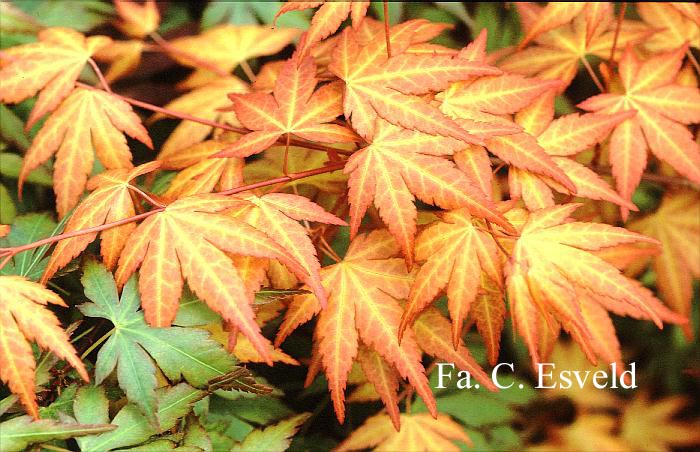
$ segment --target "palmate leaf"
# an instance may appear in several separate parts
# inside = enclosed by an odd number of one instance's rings
[[[603,224],[570,221],[569,216],[580,205],[566,204],[536,211],[530,214],[523,226],[505,268],[506,286],[514,327],[527,344],[534,368],[541,358],[540,341],[549,328],[554,329],[560,323],[580,345],[592,363],[596,363],[599,355],[606,363],[621,362],[621,355],[613,326],[607,311],[636,318],[653,320],[661,329],[662,321],[681,323],[685,320],[670,311],[638,282],[627,278],[616,268],[590,252],[619,244],[644,242],[658,244],[655,240],[627,230]]]
[[[689,43],[691,47],[700,48],[700,31],[697,26],[700,14],[697,4],[690,3],[641,2],[635,5],[635,9],[643,21],[658,31],[643,43],[645,48],[653,52],[665,52],[670,51]]]
[[[152,142],[140,119],[126,102],[111,94],[100,90],[84,88],[77,88],[67,97],[45,123],[34,139],[26,154],[19,177],[19,191],[21,192],[24,180],[31,171],[56,154],[56,161],[54,167],[54,190],[57,196],[57,210],[60,217],[65,216],[71,208],[75,206],[84,190],[88,176],[92,170],[95,155],[107,169],[131,168],[131,154],[124,133],[152,148]]]
[[[311,295],[296,296],[278,335],[277,343],[281,342],[292,330],[318,313],[315,337],[317,352],[326,375],[337,418],[342,422],[345,416],[344,395],[349,373],[361,342],[376,352],[396,369],[401,377],[408,380],[425,402],[431,413],[435,414],[434,400],[421,363],[421,353],[412,331],[407,331],[401,343],[397,339],[398,327],[402,310],[397,300],[406,297],[410,286],[411,278],[402,259],[394,257],[399,251],[395,241],[387,231],[377,230],[365,235],[358,236],[354,239],[344,259],[340,263],[322,268],[321,275],[323,284],[329,294],[327,307],[321,311],[319,301]]]
[[[550,80],[557,79],[563,81],[562,90],[571,83],[581,67],[581,61],[590,55],[605,59],[609,58],[615,38],[615,23],[611,15],[607,14],[593,33],[591,38],[587,39],[588,26],[584,16],[578,16],[572,23],[549,31],[534,39],[535,45],[500,59],[497,66],[506,71]],[[616,62],[626,45],[639,43],[653,35],[656,30],[639,21],[624,20],[621,25],[616,47]],[[523,28],[528,29],[537,18],[540,10],[535,3],[519,2],[515,4],[523,24]]]
[[[13,452],[26,450],[31,444],[42,443],[60,439],[65,439],[91,435],[96,435],[113,430],[117,427],[108,424],[95,424],[92,418],[92,424],[61,423],[53,420],[46,419],[35,421],[28,416],[20,416],[4,422],[0,424],[0,441],[3,451]]]
[[[276,23],[278,17],[288,12],[298,10],[303,10],[320,6],[314,15],[309,28],[303,37],[298,47],[299,51],[302,55],[306,53],[316,43],[324,39],[337,31],[345,19],[350,16],[352,20],[352,26],[355,28],[359,27],[370,5],[370,1],[326,1],[300,2],[288,1],[281,6],[274,19],[273,24]]]
[[[467,143],[481,143],[480,139],[471,134],[418,95],[443,90],[453,81],[462,80],[475,75],[499,75],[500,71],[488,65],[446,55],[416,54],[404,53],[410,46],[423,25],[423,21],[413,20],[392,27],[391,34],[392,58],[387,57],[386,42],[378,38],[361,46],[359,33],[349,28],[344,29],[333,52],[329,70],[345,83],[344,98],[344,113],[358,133],[365,138],[374,136],[376,119],[380,117],[396,125],[430,134],[456,138]]]
[[[661,254],[653,258],[653,267],[656,274],[656,282],[661,298],[675,311],[690,319],[693,293],[692,280],[700,276],[700,200],[695,192],[687,191],[676,191],[665,194],[657,211],[628,225],[629,229],[659,240],[662,246]],[[692,326],[688,324],[682,326],[686,335],[692,337]]]
[[[265,361],[270,362],[268,342],[261,334],[251,307],[253,297],[227,253],[258,257],[278,259],[302,280],[306,280],[309,275],[286,250],[261,231],[243,222],[218,213],[226,209],[236,207],[236,200],[225,196],[209,194],[193,196],[176,201],[142,222],[128,240],[120,258],[116,274],[117,286],[123,286],[134,272],[140,267],[139,289],[146,321],[154,327],[168,327],[174,319],[185,279],[194,293],[227,321],[234,325],[249,339]]]
[[[53,111],[74,88],[74,84],[88,60],[96,51],[110,42],[109,38],[102,36],[86,37],[77,31],[65,28],[47,28],[38,33],[39,41],[0,51],[0,101],[8,103],[18,103],[34,95],[41,90],[39,97],[32,110],[27,123],[27,128],[31,126],[47,113]]]
[[[197,68],[197,62],[187,58],[186,54],[193,55],[225,72],[230,72],[242,62],[256,57],[275,54],[289,44],[301,31],[293,28],[273,28],[255,25],[239,25],[223,24],[211,28],[196,36],[187,36],[173,40],[170,44],[176,49],[186,53],[172,53],[173,58],[185,65]],[[197,72],[189,77],[187,84],[199,83],[203,80],[213,80],[219,77],[204,68],[198,68]],[[208,50],[202,53],[203,48]]]
[[[554,119],[554,91],[549,91],[520,111],[515,117],[515,122],[523,128],[524,132],[520,135],[528,137],[528,142],[542,150],[548,158],[573,185],[577,196],[597,200],[610,201],[626,209],[637,211],[637,207],[629,201],[624,199],[592,170],[572,159],[577,154],[604,140],[616,125],[634,116],[634,112],[621,112],[609,115],[597,114],[570,114]],[[520,198],[531,211],[555,205],[552,190],[567,193],[569,189],[561,185],[561,181],[523,166],[509,168],[509,185],[511,198]],[[508,145],[508,140],[515,136],[494,138],[501,140],[500,145],[505,147],[507,152],[516,152],[519,148]]]
[[[132,180],[139,176],[159,168],[158,162],[151,162],[132,169],[118,169],[105,171],[88,181],[87,188],[94,191],[80,203],[71,216],[66,225],[64,232],[68,233],[98,226],[130,217],[136,214],[134,204],[131,195],[133,189]],[[97,238],[98,233],[91,233],[78,236],[61,241],[56,245],[40,281],[44,284],[51,279],[56,272],[85,250],[89,244]],[[101,254],[106,267],[111,270],[115,266],[126,241],[137,226],[133,223],[129,223],[106,230],[101,233]]]
[[[460,171],[452,163],[441,157],[451,154],[464,146],[459,140],[426,134],[393,126],[385,121],[379,120],[369,146],[353,154],[344,171],[349,174],[349,189],[351,238],[356,235],[368,206],[374,203],[387,227],[396,238],[409,265],[413,262],[413,244],[416,228],[417,211],[414,202],[414,195],[423,201],[448,209],[466,208],[477,217],[484,218],[512,231],[512,227],[495,208],[492,202]]]
[[[647,149],[651,151],[658,159],[666,162],[682,175],[694,182],[700,183],[700,147],[686,125],[700,122],[700,90],[696,87],[681,86],[674,82],[686,53],[687,45],[673,51],[649,58],[641,63],[630,46],[626,49],[619,63],[619,70],[623,93],[608,93],[594,96],[578,105],[585,110],[608,114],[631,110],[636,111],[636,115],[617,125],[610,138],[609,158],[619,193],[625,199],[629,201],[639,183],[647,162]],[[623,209],[623,218],[627,218],[627,211]]]
[[[155,0],[147,0],[142,4],[127,0],[115,0],[115,8],[120,19],[116,24],[118,28],[128,35],[135,38],[142,39],[149,34],[158,28],[160,21],[160,15]]]
[[[520,48],[524,47],[539,35],[568,23],[585,11],[584,15],[586,26],[586,32],[585,34],[586,42],[590,42],[598,27],[610,16],[613,11],[613,6],[611,2],[580,2],[576,3],[566,2],[549,2],[539,13],[535,21],[528,27],[527,34],[520,44]]]
[[[13,247],[23,245],[52,236],[60,231],[62,224],[57,225],[48,214],[32,213],[16,217],[8,232],[4,237],[0,237],[0,247]],[[44,246],[17,254],[0,271],[0,275],[15,275],[22,276],[34,281],[39,279],[47,266],[48,258],[44,256],[49,246]]]
[[[0,304],[3,308],[0,312],[0,377],[18,397],[29,414],[34,418],[38,419],[38,409],[35,392],[35,360],[29,341],[35,341],[41,348],[50,350],[60,358],[65,360],[74,367],[85,381],[89,381],[89,375],[70,342],[67,334],[60,326],[58,319],[46,306],[52,304],[67,307],[58,295],[39,284],[18,276],[0,276]]]
[[[203,387],[211,379],[225,374],[233,368],[234,360],[225,350],[204,331],[198,329],[174,327],[166,328],[151,328],[146,323],[142,312],[138,310],[140,304],[135,277],[129,280],[122,290],[121,300],[117,294],[117,288],[112,276],[105,267],[90,260],[85,266],[82,280],[86,296],[93,302],[81,305],[80,310],[87,316],[108,319],[114,326],[114,332],[99,350],[95,370],[95,380],[98,385],[116,369],[119,383],[130,401],[139,407],[150,421],[155,423],[156,401],[156,363],[165,376],[171,381],[185,380],[195,387]]]
[[[370,448],[383,451],[404,450],[415,450],[419,451],[436,450],[456,452],[461,448],[453,441],[458,441],[470,445],[471,441],[461,425],[452,420],[448,415],[440,414],[434,419],[426,413],[417,414],[401,414],[402,429],[397,432],[394,428],[388,415],[379,414],[369,418],[344,441],[339,446],[336,450],[341,451],[362,450]]]
[[[291,444],[291,440],[301,426],[311,415],[308,413],[303,413],[281,421],[276,424],[267,427],[263,429],[257,429],[248,434],[244,440],[239,444],[235,445],[231,450],[233,452],[255,450],[263,450],[267,452],[283,452],[287,450]]]
[[[298,61],[294,59],[287,60],[278,75],[272,95],[264,93],[236,94],[228,95],[234,103],[233,109],[244,126],[254,131],[245,135],[222,151],[215,155],[219,157],[246,157],[260,152],[268,148],[284,135],[292,134],[308,140],[326,143],[345,143],[359,140],[356,134],[345,126],[329,123],[342,114],[342,83],[330,83],[314,91],[317,81],[316,76],[316,66],[310,56]]]
[[[146,442],[150,437],[167,431],[173,428],[178,420],[186,416],[191,410],[193,404],[208,395],[208,392],[194,388],[184,383],[173,386],[156,390],[156,408],[152,414],[157,418],[157,426],[150,423],[135,404],[128,404],[119,410],[110,422],[109,417],[109,403],[102,386],[87,386],[80,388],[75,399],[73,409],[77,423],[82,423],[96,420],[116,426],[114,430],[95,436],[77,439],[81,452],[98,452],[124,448]]]
[[[482,273],[496,286],[503,287],[503,278],[499,252],[495,241],[481,221],[475,221],[465,208],[445,213],[441,220],[430,226],[420,234],[416,247],[416,256],[419,261],[427,261],[419,270],[408,298],[408,304],[399,329],[400,337],[403,332],[430,303],[445,289],[448,299],[448,307],[453,324],[452,331],[452,343],[457,345],[462,335],[462,325],[478,295],[482,284]]]

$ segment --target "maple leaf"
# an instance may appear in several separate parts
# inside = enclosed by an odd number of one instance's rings
[[[434,419],[426,413],[401,414],[402,429],[397,432],[393,427],[389,415],[381,414],[370,417],[346,439],[338,446],[337,451],[342,451],[372,449],[380,451],[406,450],[417,451],[426,451],[437,450],[455,452],[460,450],[455,440],[471,445],[471,441],[464,431],[463,427],[451,419],[448,415],[440,414]]]
[[[29,116],[26,126],[28,129],[47,113],[53,111],[71,92],[84,66],[95,52],[109,43],[110,39],[104,36],[86,37],[75,30],[64,28],[48,28],[37,33],[40,41],[0,50],[0,101],[8,103],[18,103],[41,92]]]
[[[450,138],[424,134],[416,131],[399,128],[379,119],[375,133],[371,138],[369,146],[354,153],[346,165],[345,172],[350,175],[348,183],[349,187],[351,238],[356,235],[366,210],[373,201],[386,225],[396,238],[409,265],[413,262],[413,242],[416,229],[416,209],[414,203],[414,194],[422,201],[448,209],[466,208],[474,215],[494,222],[512,232],[512,228],[479,189],[473,186],[468,178],[449,161],[441,158],[463,147],[463,143]]]
[[[608,60],[615,38],[615,30],[608,30],[611,21],[609,17],[596,30],[589,41],[586,37],[587,26],[583,16],[578,16],[572,24],[551,30],[535,39],[536,44],[521,51],[509,54],[498,62],[498,66],[505,71],[551,80],[558,79],[564,82],[561,89],[565,89],[573,80],[581,66],[581,62],[590,55]],[[654,30],[639,21],[624,20],[621,25],[617,38],[616,53],[617,59],[626,45],[641,42],[653,34]],[[519,2],[516,6],[526,29],[538,10],[535,5]]]
[[[247,435],[242,442],[238,443],[231,448],[231,452],[239,452],[253,450],[264,450],[268,452],[282,452],[287,451],[292,441],[292,438],[303,424],[311,417],[311,413],[302,413],[281,421],[273,425],[260,429],[254,430]]]
[[[153,32],[157,30],[160,22],[160,15],[155,0],[147,0],[142,4],[126,0],[115,0],[114,2],[116,11],[120,19],[116,24],[119,29],[131,37],[141,39]]]
[[[688,43],[693,47],[700,48],[700,31],[697,24],[700,16],[700,10],[696,4],[690,3],[685,4],[656,2],[641,2],[634,7],[642,20],[658,31],[643,43],[645,48],[652,52],[667,52],[678,48]]]
[[[549,429],[549,438],[546,442],[530,446],[528,450],[545,452],[555,450],[581,450],[583,444],[587,450],[624,451],[630,450],[626,442],[614,433],[617,426],[615,417],[604,413],[585,413],[577,417],[573,423],[562,427],[556,426]]]
[[[84,366],[70,342],[69,338],[56,317],[46,306],[52,304],[67,307],[58,295],[39,284],[18,276],[0,276],[0,304],[4,307],[0,312],[0,377],[19,398],[27,411],[36,420],[39,415],[35,392],[35,362],[30,341],[36,342],[41,348],[52,351],[56,356],[67,361],[85,381],[89,381],[89,377]]]
[[[503,287],[502,267],[496,242],[486,230],[486,226],[483,221],[475,222],[465,208],[445,213],[439,221],[431,225],[421,233],[416,243],[415,251],[417,260],[426,262],[420,268],[410,292],[406,309],[399,330],[399,337],[421,312],[446,288],[448,299],[448,308],[452,321],[452,340],[456,349],[462,334],[462,323],[466,318],[479,292],[482,272],[498,287]]]
[[[619,112],[611,115],[574,113],[554,119],[554,92],[550,91],[522,110],[515,117],[515,122],[522,127],[529,138],[525,142],[540,148],[554,165],[573,183],[576,195],[590,199],[610,201],[630,210],[637,211],[637,207],[610,188],[606,182],[592,170],[572,159],[573,156],[604,140],[616,125],[634,116],[634,112]],[[510,194],[512,199],[522,198],[525,204],[531,210],[554,206],[552,189],[566,194],[569,189],[562,185],[560,179],[555,179],[546,174],[538,174],[521,166],[509,169]],[[508,146],[510,140],[515,140],[516,136],[493,138],[500,139],[499,146]],[[518,147],[514,146],[507,150],[513,152],[518,151]]]
[[[669,311],[641,284],[622,275],[618,269],[589,252],[618,244],[644,242],[658,244],[656,240],[624,229],[602,224],[569,221],[568,217],[580,205],[567,204],[539,210],[530,214],[523,226],[505,268],[506,287],[515,329],[524,339],[528,347],[534,368],[540,360],[539,342],[547,327],[542,332],[540,318],[552,327],[560,323],[581,346],[591,362],[595,364],[597,354],[607,363],[620,362],[620,352],[612,323],[606,311],[643,319],[652,319],[661,329],[663,320],[676,323],[684,320]]]
[[[239,135],[232,133],[224,133],[215,140],[209,140],[175,151],[161,153],[158,159],[162,161],[164,169],[182,170],[173,179],[164,195],[166,197],[179,198],[200,193],[209,193],[213,191],[223,191],[243,185],[243,178],[244,160],[238,157],[222,158],[209,158],[214,154],[229,145],[231,141],[236,139]]]
[[[83,304],[78,307],[85,316],[108,319],[114,326],[114,332],[99,350],[95,367],[95,383],[99,386],[116,368],[119,384],[130,401],[136,404],[153,424],[157,424],[156,407],[157,370],[154,361],[171,382],[177,382],[183,378],[196,387],[206,386],[208,380],[225,374],[233,368],[234,362],[231,356],[204,331],[192,328],[171,327],[167,328],[149,328],[144,319],[143,312],[138,310],[140,304],[135,277],[130,279],[124,287],[120,299],[113,275],[103,266],[90,260],[84,268],[82,282],[86,296],[93,302]]]
[[[675,311],[685,317],[690,317],[693,296],[692,279],[700,277],[700,202],[696,192],[686,191],[678,191],[665,194],[657,211],[629,224],[628,228],[658,240],[662,245],[662,254],[653,258],[653,267],[656,274],[656,283],[662,299]],[[686,337],[692,337],[692,328],[689,324],[683,326]]]
[[[222,72],[230,72],[242,62],[256,57],[270,55],[277,53],[290,43],[300,32],[300,30],[289,28],[275,28],[253,25],[240,25],[222,24],[211,28],[196,36],[187,36],[170,41],[171,46],[183,53],[175,52],[171,54],[174,59],[182,64],[197,68],[198,62],[187,58],[187,54],[196,55],[198,59],[218,68]],[[204,68],[199,68],[197,72],[190,76],[189,80],[212,80],[213,74]],[[201,51],[206,48],[206,52]]]
[[[386,41],[377,39],[362,46],[351,27],[344,30],[333,53],[333,59],[328,69],[345,83],[344,100],[344,113],[358,133],[365,138],[372,137],[378,116],[396,125],[430,134],[451,137],[470,143],[480,143],[480,140],[444,114],[436,107],[416,95],[440,91],[446,88],[449,83],[476,75],[497,74],[501,71],[486,64],[453,57],[448,55],[410,54],[402,53],[412,44],[411,37],[417,33],[423,22],[409,21],[391,28],[392,58],[386,56]]]
[[[584,17],[586,25],[586,43],[590,42],[596,31],[600,25],[613,11],[613,5],[609,2],[549,2],[539,13],[536,20],[528,28],[527,33],[519,45],[519,49],[524,48],[527,44],[540,35],[548,31],[559,27],[568,23],[585,11]]]
[[[407,379],[423,399],[432,414],[436,414],[435,402],[421,363],[421,354],[412,331],[407,331],[401,343],[396,339],[402,310],[397,300],[407,297],[411,281],[402,258],[391,258],[399,251],[396,242],[386,230],[376,230],[368,234],[357,236],[352,242],[344,259],[337,264],[325,267],[321,271],[321,279],[328,293],[328,305],[321,311],[319,302],[312,294],[295,296],[276,340],[277,345],[294,329],[318,313],[315,337],[317,355],[326,374],[337,418],[342,424],[345,416],[344,393],[353,361],[357,355],[360,342],[376,352],[397,370],[402,377]]]
[[[198,297],[226,320],[235,325],[250,341],[265,360],[270,363],[267,341],[261,334],[251,307],[253,294],[247,291],[244,283],[226,252],[237,254],[278,259],[298,275],[302,279],[306,279],[306,273],[284,249],[262,232],[243,222],[218,213],[228,208],[235,207],[235,200],[221,195],[197,195],[175,201],[164,209],[143,221],[129,238],[122,252],[116,274],[117,285],[123,286],[131,275],[141,266],[139,287],[146,322],[155,327],[168,327],[175,318],[184,280]]]
[[[220,110],[230,105],[230,101],[225,97],[230,93],[243,93],[249,90],[248,84],[235,77],[223,78],[202,85],[168,103],[164,108],[186,114],[193,115],[202,119],[235,125],[240,125],[233,112],[225,112]],[[204,141],[214,129],[212,126],[191,121],[182,121],[171,133],[163,144],[158,159],[167,160],[173,155],[177,155],[179,151]],[[149,123],[168,117],[164,114],[158,113],[149,118]]]
[[[121,220],[136,215],[135,209],[132,197],[132,190],[137,189],[131,182],[137,177],[159,168],[159,162],[151,162],[132,169],[125,168],[105,171],[94,177],[88,182],[87,188],[93,192],[82,201],[73,213],[67,223],[64,232],[69,233],[86,229]],[[50,258],[41,280],[44,284],[51,279],[53,275],[81,253],[97,238],[98,232],[73,237],[60,241],[56,246]],[[128,238],[132,234],[136,227],[135,223],[128,223],[101,232],[101,254],[107,269],[113,269]]]
[[[272,95],[264,93],[240,94],[228,95],[234,103],[233,109],[244,126],[254,131],[245,135],[230,146],[214,156],[221,157],[245,157],[261,152],[273,144],[284,135],[293,134],[307,140],[326,143],[354,142],[359,139],[352,130],[337,124],[328,124],[342,114],[342,83],[330,83],[314,91],[317,81],[315,76],[316,68],[311,57],[306,57],[297,64],[296,60],[290,59],[279,72]]]
[[[142,54],[145,48],[145,42],[138,40],[131,40],[127,41],[113,41],[99,50],[94,55],[95,60],[111,64],[104,75],[107,82],[112,82],[125,76],[133,72],[140,65]]]
[[[83,88],[76,88],[60,105],[44,124],[34,139],[25,156],[18,180],[19,192],[28,174],[56,153],[56,161],[54,165],[54,190],[57,196],[57,210],[60,217],[65,216],[71,208],[75,206],[84,190],[88,176],[93,168],[94,154],[107,169],[131,168],[131,155],[124,133],[152,148],[152,143],[147,131],[129,104],[115,96],[102,90]]]
[[[632,449],[642,450],[667,451],[681,447],[691,448],[700,445],[700,422],[696,419],[692,421],[679,421],[672,418],[690,402],[686,397],[679,395],[662,398],[658,400],[651,400],[647,392],[640,391],[633,400],[626,405],[622,419],[621,435]]]
[[[357,29],[362,21],[370,5],[370,1],[329,1],[299,2],[289,1],[282,5],[272,21],[274,26],[278,17],[285,13],[296,10],[303,10],[320,6],[312,18],[311,25],[303,37],[297,48],[302,56],[316,43],[326,38],[336,32],[347,17],[351,16],[353,28]]]
[[[232,216],[243,219],[252,226],[264,232],[287,251],[303,268],[310,276],[305,280],[323,307],[326,303],[326,294],[319,275],[320,267],[316,254],[315,247],[308,236],[306,228],[298,221],[311,221],[342,226],[347,224],[342,220],[327,212],[321,207],[304,197],[295,195],[280,193],[271,193],[260,196],[249,195],[239,197],[246,202],[247,206],[233,209]]]
[[[609,114],[633,109],[637,114],[617,125],[610,138],[609,157],[618,191],[624,199],[630,200],[646,166],[648,148],[660,160],[667,162],[679,173],[694,182],[700,183],[700,147],[685,125],[700,122],[700,90],[696,87],[679,86],[674,82],[688,47],[684,46],[669,53],[651,57],[641,64],[629,46],[618,64],[623,93],[609,93],[593,96],[578,105],[585,110]],[[627,211],[623,208],[623,219],[627,217]]]

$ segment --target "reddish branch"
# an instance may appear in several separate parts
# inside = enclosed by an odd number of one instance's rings
[[[0,248],[0,269],[6,265],[12,257],[22,252],[42,246],[52,244],[62,240],[88,234],[96,233],[126,224],[142,220],[153,215],[164,211],[166,207],[158,207],[147,212],[98,226],[88,228],[64,233],[26,244],[14,247]],[[230,195],[267,186],[288,182],[320,174],[337,171],[344,167],[345,162],[338,162],[322,167],[295,173],[291,173],[285,176],[245,185],[235,188],[223,191],[217,193],[223,195]],[[159,203],[155,205],[163,205]]]

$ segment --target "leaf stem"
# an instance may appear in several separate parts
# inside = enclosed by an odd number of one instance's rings
[[[106,91],[113,94],[113,92],[110,87],[107,81],[102,72],[97,64],[92,58],[88,58],[88,62],[97,76],[100,81],[100,82],[104,89]]]
[[[83,360],[93,351],[100,345],[105,341],[115,332],[116,328],[112,328],[111,330],[106,333],[96,341],[87,349],[84,351],[80,357],[81,360]]]
[[[388,58],[392,58],[391,43],[390,25],[389,21],[388,0],[383,0],[383,12],[384,18],[385,38],[386,42],[387,54]]]
[[[606,91],[605,88],[601,82],[593,69],[590,65],[590,64],[585,57],[586,56],[582,56],[580,59],[582,63],[600,91],[602,93]]]
[[[616,63],[615,60],[615,54],[617,46],[619,35],[626,11],[627,6],[627,2],[622,2],[618,16],[614,35],[610,53],[608,61],[612,69]]]

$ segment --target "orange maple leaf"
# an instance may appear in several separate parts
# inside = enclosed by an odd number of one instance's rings
[[[3,308],[0,312],[0,377],[18,397],[29,414],[37,420],[39,416],[35,392],[35,360],[29,341],[34,341],[42,348],[51,351],[74,367],[85,381],[89,381],[89,377],[84,366],[70,342],[69,337],[61,327],[57,317],[46,307],[47,303],[67,307],[58,295],[39,284],[18,276],[0,276],[0,304]]]
[[[67,97],[45,123],[34,139],[25,156],[18,180],[19,189],[21,193],[23,182],[29,173],[56,153],[56,161],[54,165],[54,190],[57,196],[57,210],[61,218],[77,203],[84,190],[88,176],[93,168],[94,154],[107,169],[131,168],[131,154],[124,133],[138,140],[152,148],[152,143],[147,131],[129,104],[110,93],[98,89],[77,88]]]
[[[519,49],[523,48],[530,42],[540,35],[548,31],[559,27],[568,23],[585,11],[584,17],[586,26],[586,34],[585,32],[586,43],[589,43],[598,28],[613,11],[613,4],[610,2],[549,2],[538,14],[536,19],[528,28],[527,33],[519,45]]]
[[[614,329],[606,311],[637,318],[652,319],[661,329],[663,320],[680,324],[685,320],[670,311],[638,282],[627,278],[616,268],[590,252],[619,244],[643,242],[658,244],[656,240],[624,229],[603,224],[575,222],[568,219],[579,204],[567,204],[539,210],[530,214],[523,226],[505,268],[507,292],[515,330],[524,338],[528,347],[534,368],[540,360],[539,344],[543,334],[547,334],[548,326],[557,334],[559,322],[580,345],[592,363],[596,364],[598,355],[607,363],[620,362],[621,356]]]
[[[96,36],[86,37],[75,30],[64,28],[48,28],[39,32],[37,42],[0,50],[0,101],[8,103],[17,103],[35,95],[39,90],[42,90],[29,116],[26,126],[28,129],[47,113],[53,111],[71,92],[84,66],[95,52],[109,43],[110,39],[104,36]]]
[[[684,317],[690,318],[693,292],[692,279],[700,277],[700,200],[696,192],[688,191],[667,192],[656,212],[629,224],[628,228],[659,240],[662,245],[662,253],[653,258],[653,267],[656,273],[658,289],[662,299],[673,309]],[[692,328],[690,324],[683,325],[687,337],[692,337]]]
[[[291,304],[276,340],[277,345],[292,331],[318,313],[318,321],[315,334],[316,354],[326,374],[337,418],[342,423],[345,417],[344,394],[350,370],[357,355],[360,342],[375,351],[396,369],[401,376],[407,379],[423,399],[432,414],[436,415],[436,405],[421,363],[421,352],[412,331],[407,331],[401,343],[397,339],[398,327],[402,310],[397,300],[408,296],[411,279],[401,258],[393,258],[399,250],[392,236],[386,230],[376,230],[366,235],[357,236],[352,242],[344,259],[337,264],[325,267],[321,271],[322,282],[328,293],[328,305],[322,311],[317,298],[310,294],[296,296]],[[309,369],[310,375],[315,375],[315,370]]]
[[[155,0],[147,0],[142,4],[126,0],[114,0],[115,7],[120,19],[116,24],[118,28],[131,37],[140,39],[157,30],[160,22],[160,14]]]
[[[375,40],[362,46],[357,34],[350,28],[345,29],[338,40],[329,69],[345,83],[344,98],[344,112],[355,130],[365,138],[372,137],[377,117],[397,125],[429,134],[451,137],[470,143],[481,143],[479,139],[444,114],[435,106],[417,95],[441,91],[454,81],[462,80],[475,75],[500,74],[499,70],[485,64],[447,55],[413,54],[403,52],[411,46],[414,35],[420,32],[422,21],[409,21],[392,27],[391,34],[392,58],[387,57],[385,40]]]
[[[377,126],[368,146],[353,154],[346,165],[345,172],[350,174],[348,183],[349,187],[351,238],[357,233],[366,210],[374,202],[382,218],[391,232],[396,238],[409,265],[413,262],[413,243],[416,230],[416,208],[414,204],[414,195],[425,202],[449,209],[465,207],[474,215],[496,223],[511,231],[513,229],[480,190],[471,184],[470,180],[449,161],[440,157],[448,155],[463,147],[463,142],[450,138],[426,134],[394,126],[382,120],[377,120]]]
[[[350,16],[352,20],[352,26],[357,29],[362,21],[370,5],[370,1],[327,1],[301,2],[289,1],[282,5],[272,21],[274,26],[278,17],[284,13],[296,10],[303,10],[320,6],[312,18],[311,25],[300,41],[298,48],[301,55],[305,54],[316,43],[322,40],[336,32],[347,17]]]
[[[454,442],[456,440],[471,445],[471,441],[461,425],[452,420],[448,415],[440,414],[434,419],[426,413],[401,414],[402,427],[400,431],[396,431],[389,416],[384,414],[379,414],[369,418],[346,439],[338,446],[337,451],[345,451],[370,449],[392,451],[404,450],[419,451],[438,450],[448,452],[457,452],[461,450]]]
[[[215,190],[222,191],[243,185],[243,178],[244,160],[238,157],[222,158],[209,158],[214,154],[229,145],[231,141],[236,139],[239,135],[230,132],[221,135],[215,140],[209,140],[175,151],[163,152],[157,157],[162,163],[164,169],[182,170],[173,179],[164,195],[165,197],[178,198],[200,193],[209,193]]]
[[[338,82],[327,84],[315,91],[316,80],[316,67],[311,57],[306,57],[298,63],[295,59],[288,60],[277,77],[272,95],[266,93],[234,94],[228,95],[234,103],[233,109],[244,126],[254,131],[245,135],[222,151],[216,154],[217,157],[246,157],[260,152],[268,148],[284,135],[293,134],[307,140],[326,143],[338,143],[358,141],[359,137],[351,130],[338,124],[328,124],[342,114],[342,84]]]
[[[448,297],[448,308],[452,321],[452,342],[456,348],[462,335],[462,326],[480,290],[483,272],[497,287],[503,287],[503,280],[501,260],[496,242],[487,231],[484,220],[475,221],[466,209],[462,209],[443,213],[441,220],[431,225],[419,235],[415,249],[417,260],[426,262],[420,268],[410,292],[406,309],[399,330],[399,337],[424,309],[445,289]]]
[[[694,182],[700,183],[700,147],[686,125],[700,122],[700,90],[696,87],[681,86],[674,83],[688,46],[684,46],[669,53],[651,57],[641,64],[629,46],[618,64],[623,93],[609,93],[593,96],[578,105],[585,110],[609,114],[633,109],[637,114],[617,125],[610,138],[609,157],[620,196],[629,201],[640,181],[647,162],[647,148],[658,158],[668,163],[679,173]],[[627,217],[628,211],[623,208],[623,219]]]
[[[606,200],[633,211],[639,210],[634,204],[624,199],[599,176],[595,172],[571,158],[575,155],[604,140],[616,125],[634,116],[635,112],[621,112],[610,115],[598,114],[570,114],[554,119],[554,92],[550,91],[522,110],[515,117],[515,122],[525,130],[523,134],[529,137],[526,141],[542,149],[549,159],[574,185],[575,191],[571,192],[557,180],[546,174],[539,174],[535,171],[517,165],[509,169],[509,178],[510,194],[513,199],[522,198],[526,206],[531,210],[554,206],[552,189],[563,193],[574,193],[578,196],[596,200]],[[499,146],[508,146],[508,141],[515,136],[508,136],[501,139]],[[518,147],[511,147],[510,152],[518,152]]]
[[[136,214],[131,192],[139,189],[132,184],[132,180],[139,176],[159,168],[159,162],[151,162],[132,169],[123,168],[105,171],[94,177],[88,182],[87,188],[93,192],[81,202],[72,215],[66,225],[64,233],[71,233],[132,217]],[[97,237],[98,232],[80,235],[60,241],[56,246],[50,258],[41,280],[45,284],[59,270],[85,250]],[[111,270],[115,266],[127,240],[136,228],[135,223],[128,223],[101,232],[101,253],[105,266]]]
[[[548,31],[534,40],[537,45],[529,47],[519,52],[509,53],[498,62],[498,67],[506,71],[546,79],[558,79],[564,82],[561,88],[563,90],[571,83],[581,67],[581,63],[590,55],[605,59],[609,58],[615,37],[614,22],[608,13],[589,41],[586,36],[587,27],[584,16],[579,16],[570,24]],[[617,59],[626,45],[641,42],[653,34],[655,30],[640,21],[624,20],[621,25],[617,38],[616,53]],[[539,10],[534,4],[519,2],[516,5],[525,29],[531,25]]]
[[[145,42],[138,40],[129,40],[127,41],[113,41],[96,52],[94,56],[97,61],[109,63],[109,67],[104,75],[107,81],[111,82],[126,76],[134,71],[140,65],[142,54],[146,46]]]
[[[234,113],[220,110],[230,105],[230,102],[226,96],[230,93],[248,93],[249,87],[246,83],[234,77],[221,78],[198,87],[168,103],[164,108],[181,113],[192,115],[205,120],[231,124],[237,126],[241,126]],[[163,144],[158,159],[163,160],[169,160],[171,156],[179,154],[182,149],[190,147],[204,141],[214,130],[213,126],[190,121],[182,121],[171,133]],[[149,123],[167,118],[165,114],[158,113],[149,118]]]
[[[278,259],[302,279],[306,279],[307,273],[288,252],[264,233],[245,223],[217,212],[236,206],[236,201],[226,196],[209,194],[193,196],[176,201],[142,222],[128,239],[122,252],[115,277],[118,285],[123,286],[131,275],[141,266],[139,285],[145,317],[148,323],[156,327],[168,327],[175,318],[184,280],[198,297],[205,302],[225,320],[235,325],[250,341],[266,362],[271,363],[267,341],[261,334],[252,309],[253,293],[247,290],[244,282],[227,253]]]
[[[697,4],[689,3],[640,2],[635,4],[635,8],[642,20],[658,31],[648,39],[643,42],[644,47],[651,52],[665,52],[674,50],[688,43],[693,47],[700,48],[700,9]]]

